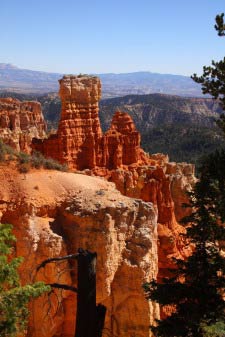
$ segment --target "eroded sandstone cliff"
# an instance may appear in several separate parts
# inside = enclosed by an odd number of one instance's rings
[[[61,116],[57,133],[44,140],[33,140],[33,148],[41,152],[45,155],[55,159],[62,163],[66,163],[71,168],[80,170],[87,169],[93,169],[97,167],[104,167],[109,169],[113,169],[134,163],[141,162],[146,162],[144,153],[140,146],[140,134],[136,129],[133,121],[128,114],[120,112],[116,112],[109,130],[103,136],[99,119],[99,101],[101,97],[101,84],[99,78],[91,76],[81,76],[65,76],[59,81],[60,85],[59,93],[62,103]]]
[[[44,259],[76,252],[79,247],[97,252],[97,301],[103,303],[107,308],[105,331],[106,335],[117,336],[132,336],[145,337],[149,335],[149,324],[158,314],[158,307],[146,301],[142,289],[142,283],[157,276],[157,215],[151,203],[147,203],[141,200],[125,197],[116,189],[115,185],[102,179],[79,174],[44,171],[17,175],[5,167],[1,167],[0,178],[5,181],[5,185],[0,187],[0,200],[1,222],[13,224],[17,240],[15,248],[16,254],[25,258],[21,268],[21,275],[23,282],[29,282],[33,280],[44,280],[48,283],[58,282],[76,285],[76,267],[63,263],[58,265],[50,264],[42,271],[37,274],[35,268]],[[49,297],[45,296],[31,304],[32,312],[28,337],[74,337],[74,330],[76,299],[70,292],[58,291]]]
[[[6,143],[18,151],[24,151],[29,153],[31,149],[30,146],[33,137],[42,138],[46,136],[46,124],[43,117],[40,103],[36,102],[31,102],[27,101],[21,102],[19,100],[10,98],[0,98],[0,138]]]
[[[181,238],[180,233],[184,233],[184,227],[178,223],[182,218],[190,212],[190,209],[184,209],[183,204],[188,202],[188,197],[186,192],[190,191],[196,180],[194,173],[194,167],[192,164],[180,163],[172,163],[168,161],[168,157],[160,154],[149,156],[149,161],[151,160],[153,164],[144,166],[138,165],[131,165],[126,170],[122,169],[113,170],[107,173],[108,180],[113,181],[120,192],[123,194],[133,198],[139,198],[147,202],[151,202],[154,206],[157,215],[158,229],[158,279],[165,277],[168,272],[168,268],[173,268],[171,257],[184,258],[190,253],[189,246]]]
[[[184,258],[189,254],[189,249],[179,234],[184,232],[184,228],[179,224],[179,220],[188,212],[182,208],[182,204],[188,201],[186,192],[190,190],[195,181],[193,165],[184,163],[178,164],[169,162],[168,156],[160,154],[154,155],[148,155],[140,148],[140,135],[136,128],[132,119],[128,114],[118,111],[114,114],[109,130],[102,136],[98,115],[98,101],[100,97],[100,81],[94,77],[82,77],[66,76],[60,81],[60,96],[62,100],[62,107],[61,118],[57,134],[48,140],[40,141],[34,141],[34,148],[40,150],[46,155],[52,156],[62,162],[66,162],[72,168],[83,170],[86,174],[100,176],[115,183],[118,190],[123,194],[130,197],[153,203],[157,215],[158,231],[158,279],[165,277],[169,268],[174,268],[171,257]],[[94,114],[91,110],[94,106]],[[96,129],[92,128],[95,123]]]
[[[178,221],[186,214],[181,204],[187,201],[186,191],[190,190],[195,181],[193,165],[184,163],[170,163],[167,155],[149,155],[140,148],[140,135],[128,113],[117,111],[107,132],[102,135],[98,114],[98,104],[101,94],[101,85],[98,78],[85,76],[64,76],[60,82],[60,95],[62,102],[62,113],[57,133],[44,140],[33,139],[32,147],[47,156],[68,164],[70,168],[82,171],[82,175],[71,173],[34,173],[23,176],[18,175],[14,180],[6,170],[3,174],[9,175],[8,184],[9,188],[1,191],[2,222],[9,222],[13,224],[18,238],[17,251],[19,255],[30,256],[23,265],[25,279],[29,279],[30,270],[45,258],[75,252],[78,247],[98,251],[98,300],[107,306],[106,330],[111,335],[121,337],[125,336],[148,337],[150,323],[158,314],[158,308],[145,300],[141,287],[144,281],[156,277],[161,278],[167,275],[167,269],[174,267],[171,262],[172,257],[186,257],[189,253],[189,248],[178,235],[185,231]],[[75,311],[74,296],[63,292],[57,294],[61,310],[52,324],[51,320],[57,308],[56,297],[50,310],[50,316],[46,316],[46,310],[39,311],[37,304],[33,304],[33,320],[30,325],[29,336],[58,337],[70,337],[73,329]],[[57,267],[50,266],[46,274],[41,274],[37,277],[44,278],[49,284],[56,277],[65,278],[65,282],[76,284],[76,272],[63,272],[64,265]],[[46,308],[46,298],[39,300],[39,305]],[[40,328],[39,321],[45,317],[45,323]],[[105,180],[115,183],[117,190],[109,183]],[[105,179],[90,177],[86,176],[100,176]]]

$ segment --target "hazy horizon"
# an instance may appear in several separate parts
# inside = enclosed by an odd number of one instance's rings
[[[159,73],[154,71],[148,70],[136,70],[138,71],[126,72],[113,72],[95,73],[88,73],[91,75],[111,75],[109,74],[116,75],[128,74],[141,73],[148,73],[160,75],[167,75],[176,76],[180,76],[191,77],[187,75],[178,74],[166,73]],[[12,66],[12,68],[22,70],[37,71],[47,73],[58,74],[62,75],[65,74],[65,75],[69,73],[63,73],[58,71],[54,71],[40,70],[33,69],[23,68],[20,67],[15,64],[4,62],[0,62],[0,68],[2,64],[3,65],[7,65]],[[79,74],[78,72],[77,74]]]

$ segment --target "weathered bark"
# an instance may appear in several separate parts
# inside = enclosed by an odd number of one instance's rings
[[[78,282],[77,305],[77,309],[76,326],[75,337],[97,337],[97,321],[96,298],[96,262],[97,254],[85,250],[79,249],[78,264]]]
[[[104,305],[100,304],[98,304],[96,308],[97,316],[97,332],[96,337],[102,337],[102,333],[104,326],[106,311],[106,307]]]
[[[56,283],[50,284],[51,287],[56,288],[67,290],[70,290],[77,293],[77,313],[76,320],[75,337],[101,337],[104,326],[105,317],[106,311],[106,307],[101,304],[96,305],[96,264],[97,254],[84,250],[80,248],[77,254],[73,254],[62,257],[52,258],[45,260],[38,266],[37,271],[45,267],[46,264],[63,260],[73,259],[77,259],[78,263],[78,287],[76,288],[68,285]]]

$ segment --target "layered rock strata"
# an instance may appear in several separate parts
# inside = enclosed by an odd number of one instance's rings
[[[31,102],[27,101],[21,102],[19,100],[11,98],[0,98],[0,138],[6,143],[18,151],[30,152],[31,149],[30,146],[33,137],[42,138],[46,136],[46,124],[43,117],[40,103],[36,102]]]
[[[149,335],[149,325],[158,314],[158,307],[146,301],[142,288],[143,283],[157,276],[157,215],[152,204],[136,199],[125,197],[119,191],[115,189],[115,185],[104,180],[79,174],[43,171],[16,175],[7,168],[2,167],[0,171],[0,178],[5,181],[4,188],[0,186],[0,211],[2,223],[12,223],[17,237],[15,251],[18,256],[24,256],[25,260],[21,267],[21,275],[23,282],[30,282],[34,280],[43,280],[49,283],[59,282],[76,285],[77,275],[76,266],[65,263],[51,264],[37,274],[36,266],[46,258],[59,256],[76,252],[79,247],[97,252],[97,301],[103,303],[107,308],[105,334],[112,336],[130,336],[145,337]],[[57,291],[49,297],[45,296],[31,303],[32,312],[27,337],[70,337],[74,336],[76,296],[67,291]]]
[[[63,183],[61,174],[47,175],[45,179],[40,174],[38,179],[44,182],[34,186],[32,191],[25,188],[24,183],[18,182],[19,187],[25,194],[21,208],[23,216],[19,227],[15,215],[17,211],[16,206],[7,206],[2,221],[14,223],[17,229],[17,236],[24,232],[24,238],[30,238],[30,232],[34,229],[36,240],[41,245],[35,244],[42,253],[40,259],[67,253],[71,253],[79,247],[97,251],[99,256],[98,289],[98,300],[107,306],[106,331],[118,336],[148,336],[150,321],[158,315],[157,308],[145,300],[141,288],[144,281],[156,276],[160,279],[168,274],[168,268],[174,268],[171,262],[172,257],[185,258],[190,252],[189,248],[179,235],[185,230],[178,222],[186,213],[182,207],[182,203],[187,201],[186,191],[190,190],[195,181],[193,165],[170,163],[168,157],[162,154],[148,155],[140,148],[140,136],[129,114],[119,111],[115,113],[109,130],[102,135],[98,114],[98,104],[101,94],[101,85],[98,78],[85,76],[64,76],[60,81],[60,95],[62,102],[62,113],[57,133],[44,140],[33,139],[32,147],[47,156],[67,164],[71,168],[82,171],[83,175],[63,174]],[[75,310],[71,315],[70,309],[75,297],[64,293],[58,294],[63,312],[57,318],[56,326],[49,335],[45,330],[50,323],[47,319],[46,328],[42,327],[42,331],[35,330],[38,325],[37,321],[43,318],[36,305],[33,310],[35,317],[28,336],[70,337],[71,327],[74,321]],[[83,174],[100,176],[114,183],[120,192],[131,199],[124,197],[106,181],[88,177]],[[76,283],[76,273],[66,274],[66,282]],[[48,272],[52,279],[62,273],[61,269],[57,270],[52,267],[53,271]],[[45,251],[45,245],[41,244],[42,240],[51,246],[51,242],[59,242],[53,248]],[[79,189],[74,184],[74,177],[79,178]],[[26,184],[30,179],[36,175],[26,175]],[[26,252],[21,247],[21,254],[26,256]],[[57,195],[48,199],[47,195],[52,196],[53,192]],[[96,190],[93,183],[100,187]],[[44,194],[46,186],[50,186]],[[50,182],[47,177],[55,180]],[[158,238],[156,232],[156,222],[157,226]],[[39,256],[36,251],[34,256]],[[158,242],[158,253],[156,246]]]
[[[113,117],[110,128],[104,135],[101,131],[98,114],[98,104],[101,94],[101,86],[98,78],[85,76],[65,76],[59,81],[60,85],[59,93],[62,101],[61,118],[57,134],[46,140],[34,141],[33,146],[45,154],[67,164],[72,168],[83,170],[87,174],[101,176],[115,183],[118,190],[123,194],[133,198],[139,198],[147,202],[152,202],[158,215],[159,253],[159,270],[158,279],[164,277],[168,268],[172,268],[171,257],[186,257],[190,250],[178,235],[185,230],[178,222],[188,212],[182,208],[183,202],[187,202],[186,191],[190,190],[195,181],[193,165],[184,163],[178,164],[169,162],[168,156],[160,154],[154,155],[148,155],[140,148],[140,134],[136,129],[132,119],[127,113],[117,111]]]
[[[34,148],[45,154],[46,156],[51,157],[63,163],[65,163],[70,167],[81,169],[88,167],[89,168],[95,167],[99,161],[99,140],[101,139],[102,135],[98,114],[98,105],[101,95],[101,85],[100,81],[97,77],[75,76],[65,76],[59,81],[60,85],[59,93],[62,103],[62,110],[58,130],[56,135],[52,135],[49,139],[42,141],[35,140],[33,143]]]
[[[113,181],[120,192],[125,195],[133,198],[137,198],[153,204],[157,214],[158,230],[158,279],[165,277],[168,272],[168,268],[174,268],[171,257],[182,258],[187,257],[190,253],[190,247],[181,238],[180,233],[184,233],[184,228],[178,222],[191,211],[188,208],[184,209],[183,204],[188,202],[187,192],[190,191],[196,180],[194,173],[194,165],[183,163],[170,163],[167,156],[163,156],[161,154],[149,156],[149,160],[151,160],[153,164],[144,166],[134,165],[129,166],[127,170],[121,169],[113,170],[107,173],[107,177],[109,181]]]
[[[117,112],[113,118],[111,128],[103,135],[100,125],[99,116],[99,101],[101,97],[101,85],[100,81],[97,77],[85,76],[65,76],[59,81],[60,85],[59,94],[61,98],[62,104],[61,116],[57,133],[44,140],[33,140],[33,148],[41,152],[46,156],[51,157],[62,163],[66,163],[71,168],[80,170],[87,169],[92,169],[96,167],[105,167],[113,169],[141,161],[145,163],[143,153],[140,147],[140,135],[135,126],[130,116],[127,113]]]

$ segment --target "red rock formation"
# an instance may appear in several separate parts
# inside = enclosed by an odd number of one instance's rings
[[[103,135],[101,130],[98,113],[99,111],[98,103],[101,96],[101,85],[100,81],[97,77],[83,76],[65,76],[59,81],[60,85],[59,95],[62,101],[62,106],[61,117],[57,133],[46,140],[33,140],[33,148],[41,152],[46,156],[51,157],[62,163],[66,163],[71,168],[80,170],[87,169],[93,169],[97,167],[103,167],[109,169],[113,169],[139,162],[146,162],[143,152],[140,148],[140,135],[135,126],[130,116],[127,113],[117,112],[113,118],[110,129]]]
[[[165,276],[166,270],[172,267],[171,256],[184,257],[188,254],[188,250],[178,235],[185,230],[177,223],[185,213],[182,207],[182,203],[187,201],[186,192],[194,182],[193,165],[170,163],[168,157],[161,154],[149,156],[140,148],[140,135],[135,126],[131,117],[126,113],[117,111],[113,117],[110,129],[102,136],[98,115],[98,104],[101,87],[99,79],[95,77],[81,76],[64,76],[60,82],[60,89],[59,93],[62,100],[62,112],[57,134],[42,142],[34,143],[34,147],[40,150],[46,155],[68,164],[72,168],[81,170],[86,169],[85,173],[102,176],[111,181],[115,182],[117,188],[123,194],[135,198],[139,198],[147,202],[152,202],[158,215],[159,251],[159,278]]]
[[[7,167],[0,167],[0,179],[5,182],[0,187],[0,222],[13,224],[15,234],[17,238],[16,249],[17,254],[25,258],[20,270],[23,282],[31,282],[35,280],[43,280],[48,283],[57,282],[77,286],[77,280],[76,267],[71,269],[66,263],[54,264],[49,264],[46,269],[36,273],[36,266],[46,258],[75,253],[79,247],[97,252],[97,302],[103,303],[107,308],[106,322],[104,335],[123,337],[128,336],[134,336],[145,337],[149,336],[149,326],[158,315],[158,305],[146,301],[142,286],[144,282],[152,280],[157,275],[157,232],[156,213],[152,204],[126,197],[116,190],[115,185],[97,177],[89,177],[83,174],[41,171],[28,172],[24,180],[24,174],[19,174]],[[71,292],[56,290],[55,295],[44,296],[31,304],[30,326],[26,337],[74,337],[76,298]]]
[[[109,170],[119,168],[124,166],[122,165],[129,165],[133,163],[138,163],[140,160],[141,149],[140,148],[140,134],[137,130],[131,117],[126,113],[121,112],[117,111],[113,117],[110,129],[104,134],[103,139],[103,157],[101,166],[108,168]]]
[[[66,163],[70,167],[78,169],[91,168],[95,167],[99,161],[99,149],[98,149],[102,135],[98,114],[98,104],[101,94],[101,85],[100,81],[97,77],[77,76],[65,76],[59,81],[60,85],[59,93],[62,103],[62,111],[57,134],[51,136],[48,140],[44,140],[43,142],[34,140],[34,148],[44,153],[46,156],[54,158],[62,163]]]
[[[100,81],[97,77],[81,76],[65,76],[59,81],[60,87],[59,93],[62,101],[62,112],[57,133],[46,140],[34,140],[32,146],[48,157],[52,157],[74,169],[81,170],[90,175],[99,175],[113,182],[121,193],[132,198],[137,198],[152,204],[157,215],[158,231],[158,280],[166,276],[169,268],[174,267],[171,261],[172,257],[185,257],[190,253],[189,248],[181,239],[179,234],[184,232],[184,229],[178,222],[185,214],[181,203],[188,201],[185,193],[195,181],[193,169],[193,165],[169,163],[168,156],[160,154],[149,156],[140,147],[140,135],[128,113],[116,112],[112,120],[110,129],[103,135],[101,129],[98,114],[98,104],[101,94],[101,86]],[[121,303],[121,299],[117,301],[115,297],[109,297],[105,302],[109,309],[113,301],[119,311],[120,320],[115,319],[115,310],[110,311],[111,321],[107,317],[107,325],[112,324],[111,328],[118,336],[122,335],[121,324],[131,332],[133,328],[127,328],[133,319]],[[86,243],[86,236],[92,241],[97,225],[93,232],[87,225],[85,221],[79,219],[80,215],[69,216],[77,226],[75,232],[69,227],[64,228],[64,233],[68,232],[68,236],[73,239],[73,247],[78,246],[77,240]],[[131,265],[140,252],[132,253],[133,241],[128,239],[126,245],[127,249],[126,254],[132,254]],[[115,287],[122,289],[120,295],[124,304],[134,300],[123,296],[123,289],[120,275]],[[127,268],[121,261],[120,273],[126,278]],[[135,288],[135,282],[130,281],[131,288]],[[137,320],[136,324],[142,326],[142,320]],[[140,301],[139,307],[147,307]],[[102,260],[105,250],[100,252]],[[138,235],[133,240],[139,242]],[[148,335],[145,329],[143,337]],[[99,244],[105,246],[105,241]],[[107,274],[106,270],[101,272]],[[145,221],[145,214],[142,219]]]
[[[45,136],[46,126],[41,110],[41,105],[37,102],[20,102],[19,100],[10,98],[0,98],[0,137],[3,141],[17,150],[20,151],[30,152],[30,147],[31,141],[33,137],[42,138]]]
[[[187,202],[187,198],[186,191],[190,190],[195,181],[193,165],[184,163],[183,164],[169,163],[167,156],[157,155],[148,157],[152,164],[143,166],[137,165],[130,165],[127,170],[119,169],[108,172],[108,179],[114,182],[121,193],[130,197],[139,198],[147,202],[152,202],[157,213],[158,231],[158,265],[159,269],[158,278],[160,279],[166,276],[168,268],[174,268],[171,259],[172,257],[185,258],[190,252],[189,248],[181,238],[179,234],[184,232],[184,228],[178,222],[182,217],[182,206],[183,202]],[[183,215],[186,215],[187,210],[184,210]],[[154,158],[155,164],[153,165],[153,160]]]

